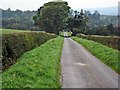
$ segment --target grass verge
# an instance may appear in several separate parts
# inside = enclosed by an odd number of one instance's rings
[[[49,41],[37,48],[24,54],[19,60],[17,63],[12,66],[2,74],[2,88],[59,88],[61,87],[60,80],[60,59],[63,43],[63,39],[62,37],[58,37]]]
[[[120,73],[119,67],[117,66],[119,66],[118,63],[118,51],[103,45],[99,43],[93,41],[80,38],[76,37],[72,37],[72,39],[76,41],[82,45],[89,51],[99,59],[107,65],[109,66],[114,70],[119,73]]]

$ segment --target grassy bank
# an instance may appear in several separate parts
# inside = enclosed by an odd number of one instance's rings
[[[62,37],[58,37],[58,38],[53,39],[49,41],[37,48],[24,54],[19,60],[17,63],[12,66],[2,74],[3,84],[2,83],[3,88],[59,88],[61,87],[60,80],[60,59],[62,48],[63,43],[63,39]]]
[[[114,70],[119,73],[120,73],[118,66],[118,51],[103,45],[99,43],[93,41],[80,38],[76,37],[72,37],[72,39],[83,45],[84,47],[94,55],[103,62],[109,66]]]

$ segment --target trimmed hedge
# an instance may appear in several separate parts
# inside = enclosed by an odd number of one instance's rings
[[[82,38],[95,41],[96,42],[100,43],[109,47],[111,47],[111,48],[120,50],[120,46],[119,48],[120,42],[120,37],[116,36],[105,36],[91,35],[78,34],[75,36]]]
[[[20,58],[21,55],[27,51],[32,50],[34,48],[39,46],[47,41],[52,38],[55,38],[56,36],[51,34],[39,32],[40,33],[36,32],[26,32],[24,33],[19,33],[7,34],[3,34],[2,37],[2,69],[4,70],[8,68],[15,63],[16,63],[18,58]]]

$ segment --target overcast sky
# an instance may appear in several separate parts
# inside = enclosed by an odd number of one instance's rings
[[[13,10],[19,9],[22,10],[36,10],[45,3],[50,1],[52,0],[0,0],[0,8],[5,9],[11,8]],[[68,2],[69,6],[73,9],[91,8],[106,7],[118,6],[118,1],[120,0],[64,0]]]

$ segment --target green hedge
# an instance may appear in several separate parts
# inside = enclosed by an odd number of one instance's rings
[[[96,42],[100,43],[109,47],[111,47],[111,48],[120,50],[120,46],[119,48],[120,42],[120,37],[114,36],[103,36],[91,35],[77,34],[77,37],[84,38],[85,39],[92,40]]]
[[[25,33],[19,33],[7,34],[3,34],[2,37],[2,66],[3,64],[2,68],[3,67],[2,69],[4,70],[8,68],[15,63],[16,63],[17,59],[27,51],[31,50],[36,47],[39,46],[44,43],[48,40],[57,36],[54,35],[45,33],[38,32],[40,33],[36,32],[27,32]]]

